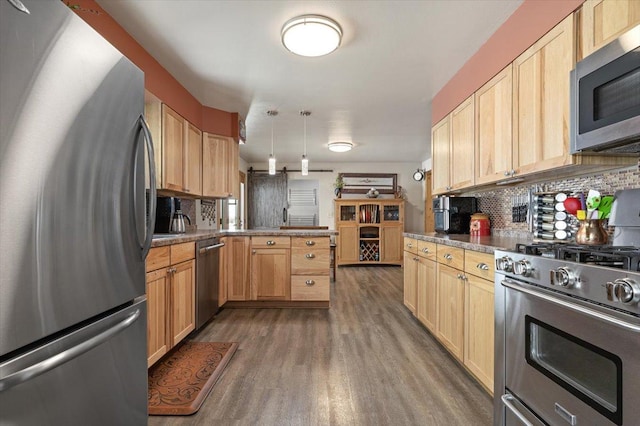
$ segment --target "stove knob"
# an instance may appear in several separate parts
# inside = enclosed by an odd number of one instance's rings
[[[513,261],[510,257],[506,256],[503,256],[503,257],[496,259],[496,269],[507,272],[513,272]]]
[[[613,283],[609,282],[606,284],[608,300],[612,301],[621,302],[625,304],[632,304],[640,302],[640,287],[632,280],[627,278],[615,280]]]
[[[518,275],[524,276],[526,277],[531,276],[532,268],[531,264],[528,260],[523,259],[513,264],[514,273]]]
[[[550,281],[551,285],[557,285],[562,287],[571,288],[576,283],[576,278],[574,274],[571,270],[566,267],[561,267],[556,270],[550,270]]]

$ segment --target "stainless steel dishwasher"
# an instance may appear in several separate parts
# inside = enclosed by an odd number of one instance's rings
[[[218,312],[219,270],[219,249],[224,246],[224,243],[220,243],[218,238],[211,238],[197,242],[196,287],[196,329],[200,328],[212,318]]]

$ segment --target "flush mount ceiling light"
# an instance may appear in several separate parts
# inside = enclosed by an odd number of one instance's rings
[[[352,142],[340,141],[338,142],[332,142],[328,143],[328,147],[330,151],[337,152],[346,152],[351,150],[353,146]]]
[[[322,56],[330,53],[337,49],[341,42],[342,34],[342,30],[339,24],[335,21],[327,17],[319,15],[303,15],[294,18],[286,22],[282,28],[281,35],[283,45],[290,51],[295,54],[303,56],[312,57]]]

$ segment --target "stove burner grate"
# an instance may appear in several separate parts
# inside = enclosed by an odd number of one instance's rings
[[[546,243],[534,243],[532,244],[516,244],[516,250],[518,253],[537,256],[550,257],[584,264],[588,264],[632,271],[640,271],[640,249],[630,246],[611,246],[607,245],[595,246],[568,244]]]

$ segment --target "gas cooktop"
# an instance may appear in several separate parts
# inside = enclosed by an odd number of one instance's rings
[[[586,264],[608,267],[631,271],[640,271],[640,248],[629,246],[620,246],[600,245],[596,246],[584,245],[537,242],[539,243],[521,244],[516,245],[515,251],[522,254],[551,258]]]

